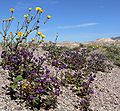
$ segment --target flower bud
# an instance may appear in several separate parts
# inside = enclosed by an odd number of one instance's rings
[[[25,13],[24,18],[28,18],[28,16],[30,15],[26,14]]]
[[[10,12],[14,13],[12,12],[14,12],[14,8],[10,8]]]
[[[29,11],[33,10],[31,9],[33,8],[29,8]]]

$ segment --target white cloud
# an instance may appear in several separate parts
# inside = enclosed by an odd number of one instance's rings
[[[60,26],[57,28],[62,29],[68,29],[77,28],[81,28],[85,27],[98,25],[100,23],[83,23],[85,24],[72,25],[64,26]]]

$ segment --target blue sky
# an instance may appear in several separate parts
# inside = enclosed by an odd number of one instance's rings
[[[79,42],[90,41],[94,40],[98,38],[104,38],[116,36],[120,36],[120,0],[1,0],[0,3],[0,15],[1,19],[9,17],[10,13],[8,9],[12,7],[16,9],[15,10],[14,17],[15,15],[15,21],[11,30],[13,30],[16,25],[15,23],[18,20],[23,21],[23,15],[27,13],[27,9],[31,7],[35,12],[35,7],[37,6],[42,7],[45,11],[42,15],[44,19],[47,15],[52,15],[53,18],[45,25],[40,27],[42,28],[41,29],[47,37],[46,40],[49,40],[54,41],[56,33],[58,32],[59,33],[59,37],[58,41],[74,41]]]

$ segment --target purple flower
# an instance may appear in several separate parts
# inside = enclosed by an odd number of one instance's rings
[[[88,79],[89,82],[94,81],[94,75],[93,77],[91,73]]]
[[[23,81],[19,81],[18,84],[22,85],[24,82]]]
[[[58,62],[57,60],[55,61],[53,61],[52,64],[53,66],[57,66]]]
[[[42,88],[40,88],[36,89],[37,94],[38,93],[42,93],[46,91]]]
[[[52,77],[51,78],[52,82],[56,82],[56,78]]]
[[[82,85],[84,87],[88,87],[89,85],[89,83],[85,82],[83,82]]]
[[[80,105],[85,106],[89,104],[89,101],[85,100],[87,99],[83,99],[80,101]]]
[[[13,69],[14,71],[14,67],[12,66],[8,66],[8,70],[12,71]]]
[[[49,75],[47,73],[45,76],[44,74],[44,79],[50,78],[49,77]]]
[[[34,79],[38,82],[41,80],[38,78]]]
[[[60,92],[60,89],[56,89],[55,91],[55,95],[59,96]]]
[[[63,69],[67,67],[65,64],[63,64],[59,66],[59,70]]]
[[[12,56],[11,61],[11,62],[16,63],[17,61],[17,57],[16,56]]]
[[[34,100],[36,98],[32,95],[30,95],[29,98],[30,100]]]
[[[86,92],[88,92],[88,94],[94,94],[94,90],[92,89],[90,89]]]
[[[46,83],[50,83],[50,79],[46,79]]]
[[[50,70],[46,69],[46,74],[49,74],[50,72]]]
[[[32,74],[35,74],[36,72],[37,71],[33,70],[29,72]]]
[[[42,78],[38,81],[40,82],[44,82],[44,79]]]

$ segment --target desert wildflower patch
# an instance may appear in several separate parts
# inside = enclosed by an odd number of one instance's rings
[[[36,7],[35,15],[32,14],[32,8],[29,8],[27,14],[24,14],[24,21],[21,25],[19,21],[17,22],[16,32],[10,31],[11,24],[14,19],[14,15],[15,11],[12,7],[10,10],[11,14],[9,18],[2,20],[2,30],[0,33],[3,38],[2,45],[3,50],[1,56],[2,60],[1,64],[3,69],[8,71],[9,75],[9,79],[11,82],[9,86],[7,86],[7,90],[8,90],[12,98],[20,100],[20,104],[25,103],[30,109],[34,110],[42,108],[49,110],[51,108],[55,108],[57,105],[57,97],[62,93],[61,86],[65,86],[66,87],[70,86],[70,88],[80,99],[78,108],[82,111],[93,111],[89,108],[90,104],[91,95],[94,94],[94,90],[91,86],[96,76],[96,71],[100,71],[104,72],[108,66],[105,62],[104,64],[105,56],[98,54],[91,54],[91,47],[86,47],[82,46],[75,49],[71,49],[64,47],[57,46],[56,42],[54,43],[45,43],[44,40],[47,36],[41,32],[40,25],[40,16],[44,11],[41,7]],[[40,45],[42,45],[42,49],[47,53],[36,56],[34,52],[38,50]],[[34,31],[35,35],[28,43],[29,35]],[[48,15],[45,20],[44,24],[48,22],[48,20],[52,18],[52,16]],[[50,70],[53,68],[55,69],[56,73],[54,73]],[[94,47],[99,48],[99,45]],[[64,73],[61,72],[64,71]]]
[[[30,14],[32,10],[33,9],[29,8],[28,12],[29,13],[24,15],[25,20],[21,26],[19,21],[18,24],[16,32],[10,32],[8,35],[7,33],[10,27],[13,20],[14,19],[8,20],[13,17],[14,9],[12,8],[10,9],[11,15],[11,17],[7,19],[2,22],[4,28],[2,29],[4,33],[0,32],[3,37],[3,44],[2,42],[3,50],[1,55],[2,61],[2,65],[3,69],[8,70],[11,82],[10,86],[8,86],[9,90],[11,94],[14,98],[18,98],[22,101],[26,102],[27,105],[31,107],[31,109],[43,107],[43,108],[48,109],[51,107],[55,107],[56,103],[57,96],[61,93],[60,86],[61,83],[59,79],[51,73],[48,67],[44,65],[45,60],[46,62],[46,57],[44,56],[34,57],[34,52],[37,48],[43,41],[46,37],[42,32],[38,31],[39,29],[39,22],[40,16],[38,14],[43,13],[43,9],[39,7],[36,7],[36,11],[37,11],[35,16]],[[33,46],[34,45],[29,45],[26,41],[31,32],[33,32],[33,31],[37,33],[29,43],[30,44],[36,44]],[[29,26],[34,19],[35,25],[34,23],[32,27],[29,27]]]

